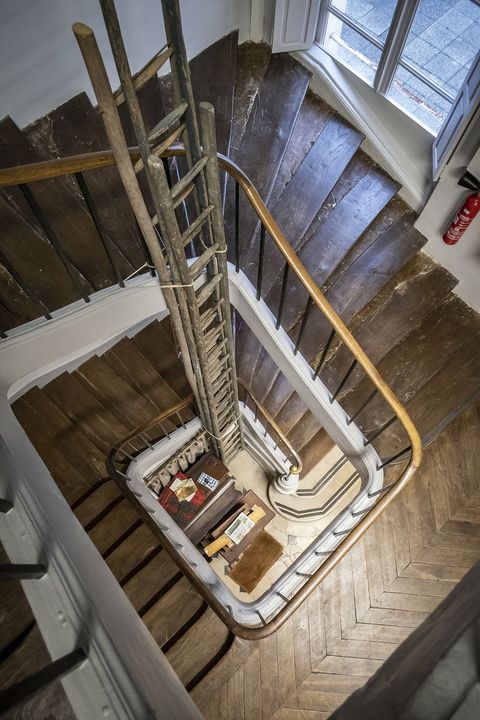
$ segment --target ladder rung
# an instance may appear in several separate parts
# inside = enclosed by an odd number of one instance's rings
[[[208,326],[212,323],[216,316],[220,308],[223,303],[223,299],[220,299],[213,307],[208,309],[200,316],[202,328],[205,331]]]
[[[161,156],[164,151],[173,143],[175,142],[186,129],[186,125],[187,124],[183,123],[178,126],[163,142],[151,149],[151,154],[158,156]],[[143,162],[140,158],[134,166],[134,170],[136,173],[140,172],[143,168]]]
[[[223,338],[223,333],[221,332],[223,328],[225,325],[225,320],[223,320],[217,325],[206,333],[205,334],[204,336],[206,341],[208,342],[217,335],[220,337],[221,334]]]
[[[182,103],[175,108],[162,119],[151,131],[148,136],[149,141],[153,143],[167,133],[170,133],[174,127],[180,120],[180,119],[185,113],[188,107],[187,103]]]
[[[208,369],[212,376],[216,374],[220,369],[223,365],[229,362],[229,357],[227,355],[218,360],[217,358],[213,358],[214,363],[216,364],[210,363],[209,362]]]
[[[166,45],[137,73],[133,76],[133,82],[134,86],[137,91],[146,84],[146,82],[154,76],[171,56],[174,50],[167,45]],[[118,106],[122,104],[125,99],[123,91],[120,89],[114,93],[115,101]]]
[[[167,138],[158,145],[151,149],[151,153],[157,156],[161,156],[165,150],[179,138],[181,134],[185,131],[186,127],[186,123],[182,123],[170,134],[169,134]]]
[[[225,386],[230,386],[233,382],[232,378],[228,379],[228,377],[231,373],[231,369],[230,367],[225,370],[218,376],[216,380],[213,380],[212,387],[214,394],[218,391],[217,390]]]
[[[182,235],[183,246],[186,246],[201,230],[203,225],[208,218],[211,213],[214,209],[214,205],[210,205],[206,208],[205,208],[195,220],[187,229]]]
[[[226,338],[219,343],[215,345],[215,341],[209,345],[205,346],[210,350],[207,350],[211,353],[215,352],[218,356],[220,353],[224,348],[227,342]]]
[[[173,203],[173,205],[174,209],[175,209],[184,202],[189,195],[191,193],[195,186],[193,182],[190,182],[183,191],[176,199]]]
[[[171,198],[174,203],[178,197],[184,190],[196,177],[206,165],[208,161],[208,156],[203,156],[173,187],[171,190]]]
[[[189,268],[192,281],[196,280],[210,261],[218,247],[218,243],[214,243],[212,246],[202,253],[193,264]]]
[[[197,302],[200,307],[211,295],[215,289],[222,279],[223,276],[221,272],[216,275],[210,281],[199,290],[197,296]]]

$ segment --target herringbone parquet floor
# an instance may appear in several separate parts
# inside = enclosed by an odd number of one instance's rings
[[[436,607],[480,556],[480,402],[471,406],[452,422],[426,451],[422,467],[401,496],[390,507],[323,584],[278,632],[250,649],[228,677],[227,669],[215,668],[193,694],[207,720],[323,720],[375,671],[397,646]]]

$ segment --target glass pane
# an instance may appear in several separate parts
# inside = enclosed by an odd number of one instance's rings
[[[438,131],[450,109],[451,103],[445,99],[406,69],[399,67],[396,73],[388,95],[389,99],[409,114],[418,122],[434,133]]]
[[[379,49],[357,32],[344,23],[334,15],[329,14],[325,38],[325,49],[335,57],[344,62],[348,68],[372,85],[382,50]]]
[[[344,13],[345,15],[377,37],[379,41],[384,42],[388,32],[396,5],[396,0],[332,0],[331,5]]]
[[[407,60],[436,83],[453,98],[457,95],[475,56],[480,48],[480,7],[475,0],[421,0],[401,58]]]

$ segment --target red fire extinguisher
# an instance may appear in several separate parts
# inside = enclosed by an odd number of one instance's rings
[[[458,242],[477,214],[480,210],[480,191],[469,196],[457,214],[454,218],[443,236],[443,241],[449,245],[453,245]]]

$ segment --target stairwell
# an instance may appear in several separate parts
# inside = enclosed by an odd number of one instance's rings
[[[426,240],[412,227],[416,217],[397,195],[398,185],[359,148],[364,137],[308,90],[309,74],[289,56],[270,56],[267,46],[248,44],[238,47],[235,33],[212,46],[191,62],[195,97],[215,105],[218,149],[233,158],[249,176],[306,267],[411,414],[426,444],[433,442],[440,431],[478,395],[480,383],[479,318],[452,293],[456,280],[420,251]],[[13,406],[16,414],[80,521],[189,691],[205,711],[212,703],[211,694],[251,659],[250,673],[259,652],[268,666],[269,641],[260,646],[233,637],[172,563],[155,538],[108,479],[104,464],[106,451],[115,442],[190,391],[166,321],[153,324],[76,369],[24,394]],[[49,218],[71,261],[73,278],[66,274],[33,215],[27,197],[16,188],[1,189],[0,216],[7,229],[0,272],[0,320],[5,332],[90,293],[117,283],[116,271],[98,241],[98,233],[73,180],[50,180],[33,184],[31,191]],[[307,471],[315,467],[331,447],[331,440],[241,318],[236,317],[236,356],[239,377],[252,389],[300,453]],[[0,123],[0,166],[9,166],[108,146],[98,114],[83,93],[21,132],[8,118]],[[145,263],[146,254],[115,168],[86,175],[115,264],[124,278]],[[283,325],[313,369],[327,346],[330,329],[317,311],[306,308],[306,298],[291,279]],[[8,680],[21,676],[25,655],[41,654],[41,641],[27,612],[16,637],[18,645],[6,660]],[[140,92],[142,110],[153,127],[161,105],[165,114],[171,107],[169,78],[153,78]],[[256,278],[260,235],[252,216],[245,215],[240,234],[241,268],[250,279]],[[283,268],[266,238],[262,296],[273,311],[279,305]],[[351,364],[344,347],[332,342],[319,376],[333,393]],[[372,393],[368,382],[356,368],[341,390],[342,405],[352,415]],[[368,438],[391,419],[377,397],[366,405],[356,421]],[[374,445],[381,456],[399,451],[406,442],[395,422],[380,434]],[[230,240],[234,232],[234,186],[225,181],[225,213],[229,259],[234,262]],[[61,692],[50,711],[68,717]],[[272,717],[264,700],[264,718]],[[307,312],[307,332],[300,333]],[[173,176],[178,161],[169,161]]]

